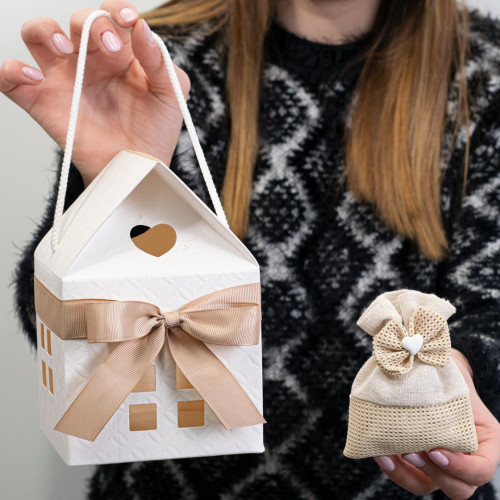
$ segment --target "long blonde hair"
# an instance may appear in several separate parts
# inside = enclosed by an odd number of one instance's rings
[[[468,124],[467,89],[463,71],[467,50],[467,10],[459,9],[455,0],[382,0],[364,55],[364,65],[355,89],[356,103],[353,110],[351,127],[346,127],[346,184],[360,201],[370,202],[388,227],[415,242],[423,254],[430,259],[445,258],[448,246],[441,215],[441,189],[440,166],[448,94],[454,71],[463,76],[460,80],[455,132],[461,124]],[[227,95],[231,124],[226,170],[222,192],[223,202],[231,228],[241,238],[247,231],[252,175],[258,151],[258,111],[265,35],[275,14],[275,2],[270,0],[172,0],[161,7],[143,15],[151,26],[206,26],[208,31],[222,31],[227,47]],[[467,149],[464,161],[464,182],[468,156]]]

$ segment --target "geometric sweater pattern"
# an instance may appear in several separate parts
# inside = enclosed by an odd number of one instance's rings
[[[218,499],[222,500],[323,499],[410,499],[415,497],[389,481],[372,459],[353,461],[342,456],[346,436],[350,387],[357,372],[372,352],[371,338],[355,325],[358,318],[374,298],[385,291],[407,288],[447,298],[458,310],[449,320],[452,346],[463,352],[472,366],[478,393],[498,419],[500,410],[500,24],[475,12],[471,14],[471,49],[466,68],[470,94],[471,126],[453,135],[457,95],[456,78],[450,87],[442,159],[442,215],[450,249],[446,259],[437,263],[422,256],[415,244],[385,227],[370,204],[360,203],[344,184],[344,137],[354,90],[363,62],[350,63],[360,46],[356,40],[340,45],[321,44],[296,36],[273,22],[266,38],[259,125],[259,152],[253,175],[249,228],[244,242],[260,263],[262,284],[262,323],[265,437],[266,453],[187,459],[150,461],[97,466],[88,484],[89,500]],[[172,40],[165,29],[160,30],[176,64],[185,70],[191,79],[189,106],[219,193],[223,181],[229,133],[225,88],[225,54],[217,34]],[[56,192],[55,183],[43,218],[21,256],[14,277],[16,309],[21,324],[32,345],[36,338],[32,288],[34,248],[51,226]],[[188,136],[184,127],[170,168],[200,197],[211,206]],[[72,164],[66,206],[70,205],[83,190],[82,178]],[[467,133],[471,143],[466,195],[462,196],[463,162]],[[473,498],[494,500],[495,494],[490,484],[479,488]],[[446,498],[440,491],[425,498]]]

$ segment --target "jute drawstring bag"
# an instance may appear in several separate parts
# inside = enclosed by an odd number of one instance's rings
[[[451,343],[447,320],[456,310],[448,301],[433,295],[411,290],[400,290],[381,294],[361,316],[357,324],[367,333],[373,336],[373,354],[360,370],[353,383],[350,398],[348,432],[344,455],[356,459],[385,455],[412,453],[439,447],[460,452],[474,452],[477,448],[477,439],[470,402],[468,387],[462,375],[451,357]]]

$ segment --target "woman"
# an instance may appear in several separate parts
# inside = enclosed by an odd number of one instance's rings
[[[259,260],[262,271],[266,453],[262,454],[99,466],[90,484],[90,499],[217,498],[267,499],[342,498],[408,498],[433,492],[432,498],[495,498],[489,482],[500,459],[499,414],[500,247],[499,243],[500,25],[473,12],[467,29],[466,12],[458,9],[455,0],[294,0],[249,2],[244,0],[175,0],[145,17],[167,41],[187,96],[190,85],[190,107],[232,227]],[[354,324],[365,307],[382,291],[409,287],[447,297],[459,310],[450,320],[455,361],[469,384],[480,448],[470,455],[441,450],[360,461],[343,459],[349,389],[356,373],[371,351],[371,345]],[[147,152],[166,162],[203,200],[207,198],[157,46],[152,43],[150,31],[133,6],[121,0],[108,0],[103,5],[123,31],[101,17],[93,26],[67,203],[71,203],[119,149],[127,148]],[[0,90],[24,109],[63,147],[81,27],[89,11],[83,9],[72,16],[69,37],[52,19],[34,19],[23,25],[22,36],[41,70],[11,59],[0,68]],[[32,286],[33,250],[52,222],[53,196],[47,213],[19,265],[16,284],[19,316],[31,341],[35,338]]]

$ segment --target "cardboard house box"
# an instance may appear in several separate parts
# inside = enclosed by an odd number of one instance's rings
[[[259,266],[247,248],[185,184],[160,161],[147,155],[130,151],[121,151],[107,166],[63,215],[59,249],[53,254],[50,243],[51,231],[44,238],[35,251],[35,267],[40,414],[40,427],[67,465],[100,464],[160,459],[263,452],[263,424],[259,423],[234,428],[223,424],[173,359],[174,346],[165,342],[156,358],[141,373],[140,378],[118,408],[92,438],[83,438],[53,429],[71,406],[78,413],[76,397],[92,385],[90,381],[98,369],[103,370],[112,351],[128,341],[91,341],[90,336],[98,333],[88,326],[88,338],[66,338],[62,327],[46,324],[40,310],[40,290],[55,303],[83,305],[86,301],[108,304],[115,301],[146,302],[168,316],[173,311],[178,311],[193,301],[231,288],[259,285]],[[205,347],[230,374],[258,411],[262,414],[262,367],[259,308],[259,340],[252,345],[205,342]],[[89,396],[92,403],[76,426],[86,427],[87,420],[104,411],[113,394],[112,386],[106,396]],[[209,374],[199,376],[211,398],[227,397],[225,386],[219,388]],[[57,326],[67,319],[53,307],[45,306]],[[123,372],[125,379],[132,370],[125,366]]]

